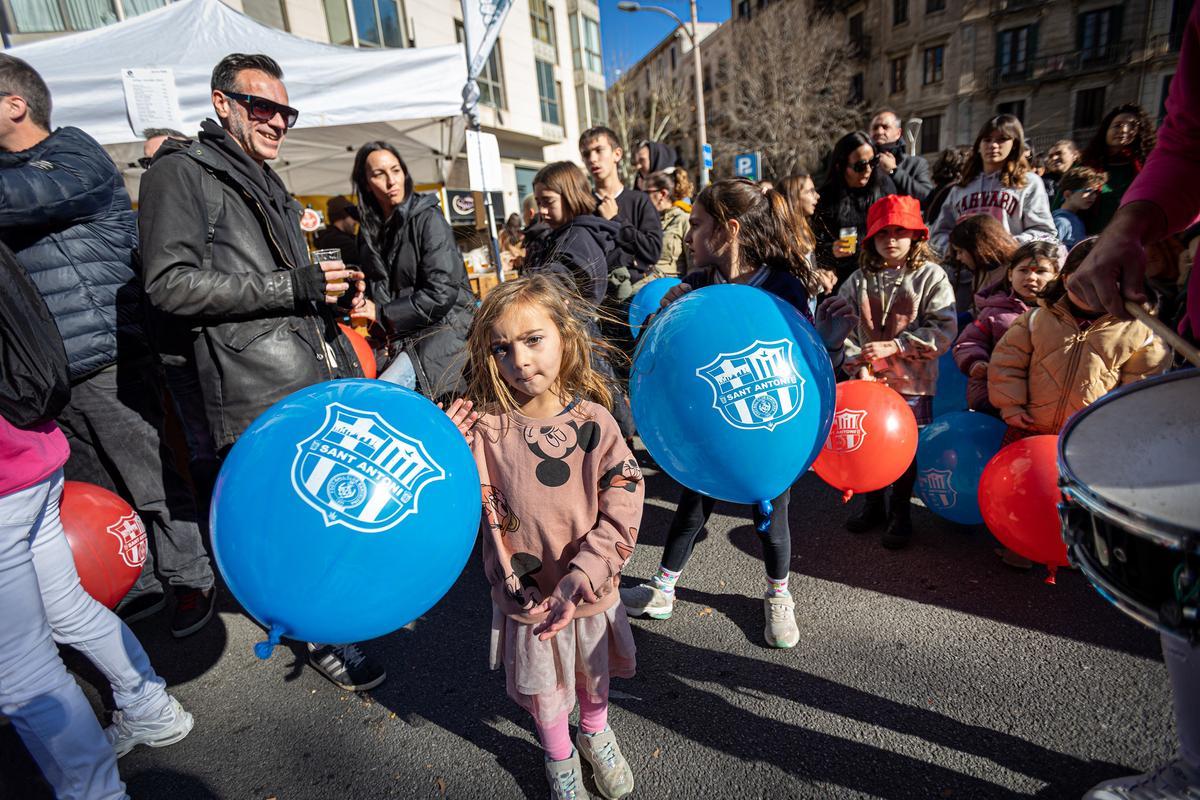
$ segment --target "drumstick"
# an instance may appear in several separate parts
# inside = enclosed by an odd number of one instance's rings
[[[1200,367],[1200,351],[1181,337],[1167,325],[1144,309],[1141,305],[1130,300],[1125,300],[1125,309],[1137,319],[1149,327],[1155,334],[1159,336],[1194,366]]]

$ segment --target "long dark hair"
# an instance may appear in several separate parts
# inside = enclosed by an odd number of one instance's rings
[[[999,132],[1013,140],[1012,147],[1000,171],[1000,184],[1006,187],[1017,188],[1025,186],[1030,168],[1029,163],[1024,154],[1025,142],[1023,126],[1018,118],[1011,114],[1000,114],[990,119],[982,126],[972,146],[972,154],[958,185],[965,187],[984,171],[982,157],[979,151],[981,141],[994,132]]]
[[[965,218],[958,222],[949,235],[950,244],[969,252],[974,262],[972,286],[974,292],[980,291],[989,273],[997,268],[1006,267],[1010,264],[1019,244],[997,219],[985,214],[977,214]]]
[[[811,295],[815,295],[819,285],[807,258],[812,249],[800,241],[798,220],[786,198],[774,189],[763,192],[758,184],[744,178],[718,180],[701,191],[695,201],[722,226],[735,219],[739,222],[738,243],[743,263],[753,267],[761,265],[791,273],[801,281]]]
[[[405,175],[405,200],[413,195],[413,181],[411,173],[397,148],[386,141],[371,141],[360,147],[356,154],[352,170],[351,181],[359,200],[360,216],[360,225],[369,241],[373,243],[377,242],[386,219],[381,208],[370,187],[366,174],[366,162],[369,155],[380,150],[385,150],[393,155],[398,161]]]
[[[848,190],[845,181],[844,173],[848,165],[850,156],[863,145],[870,145],[873,151],[877,152],[877,148],[868,134],[862,131],[853,131],[838,140],[831,153],[829,167],[822,185],[819,190],[820,194],[833,200],[841,198]],[[882,196],[880,185],[882,180],[880,171],[876,166],[865,188],[871,193]]]
[[[1099,169],[1106,169],[1109,157],[1106,137],[1108,129],[1115,118],[1123,113],[1136,116],[1138,128],[1137,133],[1130,147],[1133,160],[1139,164],[1143,164],[1156,142],[1156,134],[1154,125],[1145,110],[1139,104],[1125,103],[1114,108],[1105,115],[1092,139],[1084,150],[1081,160],[1088,166]]]

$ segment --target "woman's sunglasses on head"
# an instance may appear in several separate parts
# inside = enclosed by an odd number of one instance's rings
[[[240,93],[221,91],[225,96],[246,106],[252,119],[262,122],[270,122],[278,113],[283,118],[286,128],[291,129],[296,123],[300,112],[296,109],[259,96]]]
[[[870,159],[866,160],[861,160],[850,165],[850,168],[857,173],[863,174],[869,169],[875,168],[878,165],[880,158],[878,154]]]

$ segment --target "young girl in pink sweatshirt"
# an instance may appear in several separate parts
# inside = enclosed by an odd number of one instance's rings
[[[580,314],[581,301],[555,277],[536,275],[503,284],[489,293],[475,317],[468,339],[469,396],[478,410],[478,420],[470,405],[458,400],[448,411],[471,443],[481,477],[483,500],[483,558],[493,600],[492,667],[505,666],[508,695],[532,715],[547,758],[545,767],[553,798],[585,797],[579,756],[591,763],[597,788],[606,798],[621,798],[633,790],[633,776],[607,723],[609,677],[633,677],[635,664],[634,639],[617,590],[620,572],[633,550],[641,520],[644,491],[641,472],[609,411],[612,397],[606,381],[593,368],[593,345]],[[568,718],[578,698],[581,727],[573,748],[569,733]]]

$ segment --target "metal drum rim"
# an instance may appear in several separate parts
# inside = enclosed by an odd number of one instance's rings
[[[1188,378],[1200,378],[1200,368],[1189,368],[1138,381],[1110,392],[1096,402],[1073,414],[1059,434],[1057,446],[1059,485],[1067,499],[1075,501],[1093,513],[1131,529],[1146,537],[1181,551],[1188,540],[1194,541],[1196,550],[1200,553],[1200,529],[1190,529],[1162,520],[1146,516],[1114,505],[1089,489],[1071,469],[1065,458],[1065,447],[1070,435],[1080,422],[1095,410],[1135,392],[1144,391],[1154,386]]]

